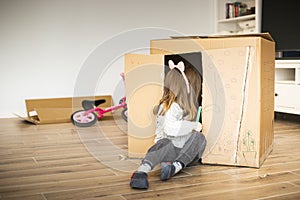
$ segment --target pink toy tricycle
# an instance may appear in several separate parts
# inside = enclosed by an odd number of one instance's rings
[[[115,106],[107,107],[109,108],[102,109],[96,106],[98,106],[106,102],[106,100],[104,99],[95,100],[95,101],[90,100],[86,100],[82,101],[82,107],[85,109],[74,112],[71,116],[71,120],[73,124],[79,127],[88,127],[94,125],[97,121],[103,117],[104,117],[104,114],[108,112],[112,112],[118,109],[123,108],[122,112],[121,113],[122,118],[127,122],[127,110],[126,97],[123,97],[119,102],[119,104]]]
[[[71,116],[71,120],[73,124],[79,127],[87,127],[91,126],[104,116],[104,114],[108,112],[112,112],[118,109],[123,108],[122,112],[121,113],[122,118],[127,122],[127,110],[126,97],[124,97],[120,100],[118,105],[109,107],[104,109],[97,107],[101,104],[105,103],[106,101],[105,99],[101,99],[93,101],[91,100],[83,100],[82,103],[82,107],[85,109],[74,112]],[[124,82],[124,73],[121,73],[121,75]]]

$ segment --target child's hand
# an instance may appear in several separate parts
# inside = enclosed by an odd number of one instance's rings
[[[197,126],[195,130],[195,131],[200,132],[202,131],[202,125],[199,121],[197,125]]]

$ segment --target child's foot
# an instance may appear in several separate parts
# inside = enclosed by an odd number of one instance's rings
[[[161,180],[164,181],[168,180],[171,177],[175,174],[175,167],[172,163],[168,163],[165,162],[161,163]]]
[[[133,173],[131,179],[130,184],[131,188],[138,189],[148,189],[148,177],[147,173],[143,172],[141,172],[137,171]]]

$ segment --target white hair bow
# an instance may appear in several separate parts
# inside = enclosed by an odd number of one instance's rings
[[[189,82],[184,72],[185,68],[184,64],[181,60],[176,66],[172,60],[170,60],[168,61],[169,67],[171,70],[175,68],[177,68],[181,73],[185,81],[187,89],[187,92],[190,93],[190,89]]]

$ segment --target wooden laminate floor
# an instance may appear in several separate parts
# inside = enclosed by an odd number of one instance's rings
[[[166,182],[159,181],[159,171],[155,170],[149,176],[150,187],[147,191],[134,190],[129,187],[130,174],[138,167],[139,159],[127,159],[127,142],[126,125],[120,118],[110,118],[104,119],[94,126],[87,128],[76,128],[70,123],[46,125],[34,125],[23,122],[19,119],[0,119],[0,199],[50,200],[59,199],[103,199],[107,200],[158,199],[270,199],[300,199],[300,125],[299,118],[293,119],[279,117],[275,121],[275,140],[274,149],[260,169],[241,167],[199,165],[187,168]]]

